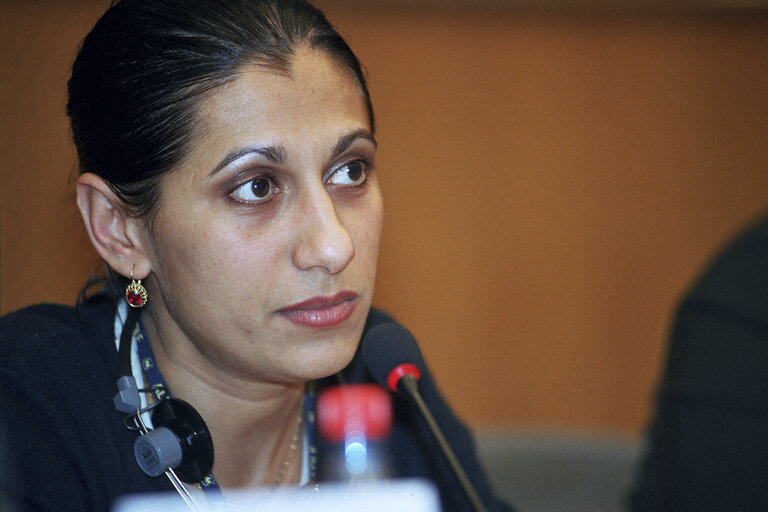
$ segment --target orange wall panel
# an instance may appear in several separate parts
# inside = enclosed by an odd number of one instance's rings
[[[391,312],[415,333],[440,385],[461,416],[473,424],[524,424],[640,430],[647,420],[668,326],[677,299],[712,253],[734,231],[767,207],[768,129],[768,16],[761,12],[660,12],[654,13],[525,11],[457,7],[441,10],[397,4],[357,4],[329,1],[321,2],[367,68],[377,116],[378,170],[385,196],[386,220],[375,303]],[[42,300],[70,303],[98,262],[77,216],[70,177],[77,167],[64,112],[66,78],[77,45],[108,2],[82,0],[70,2],[5,2],[0,20],[2,129],[0,173],[0,312]]]

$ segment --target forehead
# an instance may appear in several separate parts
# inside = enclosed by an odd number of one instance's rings
[[[308,131],[328,130],[335,126],[339,129],[358,128],[370,128],[363,94],[354,76],[334,59],[321,51],[303,48],[297,50],[291,61],[291,67],[288,73],[279,73],[257,65],[252,65],[241,69],[236,79],[214,91],[200,106],[202,137],[215,139],[223,135],[236,138],[257,136],[261,138],[288,134],[297,137]]]

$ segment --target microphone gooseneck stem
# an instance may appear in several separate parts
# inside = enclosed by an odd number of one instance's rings
[[[425,403],[418,390],[418,384],[416,378],[412,375],[404,375],[399,381],[397,385],[399,390],[404,390],[412,400],[426,422],[429,429],[434,438],[448,462],[472,506],[476,512],[487,512],[477,493],[440,429]]]

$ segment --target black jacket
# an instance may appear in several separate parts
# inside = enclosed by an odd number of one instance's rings
[[[0,318],[0,441],[6,445],[0,448],[0,483],[20,511],[49,511],[63,512],[106,511],[115,497],[129,493],[173,490],[166,477],[153,478],[146,476],[137,465],[132,452],[136,434],[123,427],[124,415],[113,408],[112,401],[119,369],[114,341],[114,306],[106,297],[97,296],[75,308],[56,305],[36,305]],[[438,485],[445,510],[471,510],[423,423],[404,399],[394,398],[395,417],[391,439],[396,477],[428,477]],[[469,432],[453,414],[440,395],[427,371],[421,382],[422,394],[489,510],[511,510],[495,499],[478,462]],[[358,353],[344,373],[350,382],[372,381]],[[366,328],[391,319],[383,313],[371,310]]]
[[[716,258],[680,305],[672,332],[664,374],[659,387],[655,417],[649,433],[647,453],[639,472],[630,501],[633,512],[737,510],[743,512],[768,510],[768,216],[742,234]]]

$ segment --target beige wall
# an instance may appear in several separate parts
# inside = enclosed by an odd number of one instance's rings
[[[637,433],[645,424],[673,304],[715,248],[767,205],[768,177],[768,15],[756,12],[654,13],[524,11],[454,7],[447,9],[321,1],[366,65],[378,117],[379,169],[385,195],[387,214],[376,300],[414,331],[443,389],[461,416],[474,425],[496,423],[620,429]],[[2,136],[0,142],[0,312],[41,300],[70,303],[97,261],[80,226],[68,180],[76,165],[64,113],[66,77],[78,43],[108,1],[63,1],[0,2]]]

